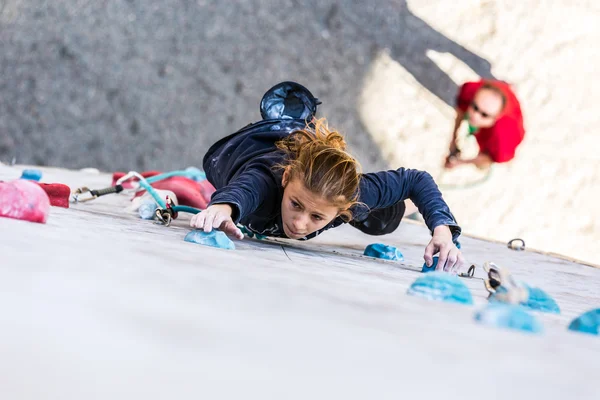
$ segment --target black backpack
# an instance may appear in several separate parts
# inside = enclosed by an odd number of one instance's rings
[[[278,84],[269,89],[263,96],[260,105],[260,109],[261,115],[264,120],[273,119],[301,119],[309,121],[315,116],[318,105],[322,103],[316,98],[312,94],[307,88],[297,83],[289,81],[285,81]]]

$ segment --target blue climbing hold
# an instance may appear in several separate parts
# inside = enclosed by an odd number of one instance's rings
[[[470,291],[466,285],[456,276],[441,272],[432,272],[417,278],[408,290],[407,294],[415,296],[422,297],[433,300],[438,300],[468,305],[473,304],[473,299]]]
[[[426,263],[423,264],[422,271],[420,272],[426,273],[435,271],[435,269],[438,263],[439,259],[439,257],[434,255],[432,264],[429,268]]]
[[[404,257],[402,253],[395,247],[379,243],[375,243],[367,246],[364,251],[363,255],[377,258],[382,259],[397,261],[404,261]]]
[[[557,303],[553,298],[540,288],[524,285],[528,291],[529,296],[527,300],[520,304],[533,310],[550,313],[560,314],[560,309]]]
[[[581,315],[573,320],[568,327],[569,330],[595,335],[600,335],[600,308],[591,310]]]
[[[192,230],[185,236],[184,240],[188,242],[195,243],[208,246],[231,250],[235,249],[234,243],[221,231],[214,230],[208,233],[200,230]]]
[[[525,284],[521,284],[527,291],[527,299],[518,304],[531,310],[550,313],[560,314],[560,309],[557,303],[553,298],[540,288],[530,286]],[[496,293],[492,295],[489,299],[492,302],[501,302],[496,296],[507,292],[507,288],[500,286],[496,289]]]
[[[35,169],[25,169],[24,171],[23,169],[20,179],[30,180],[34,181],[38,181],[42,178],[42,174],[41,170]]]
[[[499,303],[494,303],[489,305],[475,314],[475,320],[482,324],[499,328],[504,328],[524,331],[534,333],[539,333],[543,332],[543,326],[535,317],[527,312],[522,306]]]
[[[157,210],[157,206],[156,203],[152,200],[150,199],[145,201],[139,206],[138,213],[141,219],[150,220],[154,219],[156,208]]]

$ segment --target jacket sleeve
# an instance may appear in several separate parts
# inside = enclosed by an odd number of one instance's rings
[[[417,170],[400,168],[395,170],[363,174],[360,185],[360,201],[370,209],[386,208],[406,199],[411,199],[416,205],[431,233],[437,226],[446,225],[450,228],[455,241],[462,231],[458,225],[448,206],[443,199],[442,195],[433,179],[429,173]]]
[[[266,200],[271,199],[276,195],[278,188],[272,173],[266,165],[250,165],[239,173],[225,186],[215,191],[211,198],[209,205],[220,204],[227,204],[231,205],[233,209],[232,218],[236,224],[243,218],[251,214],[259,208]]]

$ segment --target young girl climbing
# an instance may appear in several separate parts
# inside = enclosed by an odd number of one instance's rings
[[[266,93],[261,103],[262,121],[250,125],[214,144],[204,157],[203,166],[208,179],[216,189],[206,210],[194,216],[190,222],[191,226],[209,232],[213,229],[219,229],[232,236],[242,239],[243,235],[237,224],[256,234],[302,240],[308,240],[329,229],[348,223],[367,234],[378,235],[390,233],[398,227],[405,210],[404,200],[411,199],[417,206],[432,234],[432,238],[425,250],[424,258],[427,265],[432,265],[434,254],[439,253],[438,269],[455,272],[463,265],[463,257],[453,242],[460,234],[460,229],[431,176],[425,172],[401,168],[396,170],[362,174],[358,163],[346,150],[346,144],[342,135],[330,129],[324,119],[313,119],[317,101],[307,89],[292,82],[285,82],[276,86]]]

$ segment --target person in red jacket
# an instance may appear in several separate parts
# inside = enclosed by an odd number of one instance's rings
[[[504,163],[513,159],[518,146],[522,141],[525,133],[522,114],[519,102],[509,85],[505,82],[492,80],[482,80],[474,82],[468,82],[462,85],[457,98],[456,108],[457,114],[452,139],[449,148],[449,153],[444,167],[449,169],[461,165],[472,164],[480,168],[487,168],[493,163]],[[456,143],[458,130],[466,119],[469,129],[469,135],[475,135],[480,150],[478,155],[471,159],[464,159],[460,157],[460,151]]]

